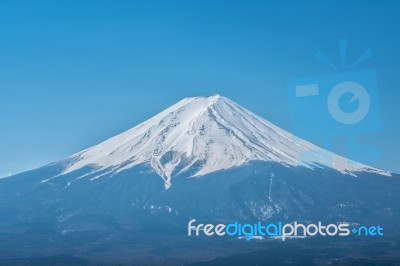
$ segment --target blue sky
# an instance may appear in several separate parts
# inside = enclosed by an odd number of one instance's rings
[[[286,87],[288,80],[298,77],[332,74],[336,71],[314,60],[315,51],[321,50],[335,62],[339,62],[337,39],[349,38],[348,58],[354,61],[367,47],[372,49],[373,57],[359,67],[376,70],[379,91],[382,128],[378,131],[359,136],[360,143],[374,147],[381,156],[373,165],[400,172],[400,166],[397,152],[400,148],[399,100],[400,38],[400,1],[321,1],[84,1],[0,1],[0,176],[28,170],[63,158],[123,131],[148,118],[184,97],[220,93],[285,129],[291,131],[290,109]],[[330,149],[345,155],[344,149],[346,136],[335,140]],[[362,154],[351,158],[366,162]]]

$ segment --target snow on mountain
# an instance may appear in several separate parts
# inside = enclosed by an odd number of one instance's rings
[[[149,164],[164,180],[167,189],[171,184],[171,178],[183,173],[187,173],[191,176],[200,176],[213,172],[243,165],[251,161],[267,161],[276,162],[289,167],[303,166],[309,168],[321,167],[326,168],[331,168],[343,173],[355,175],[359,172],[371,172],[390,176],[388,172],[352,161],[322,149],[308,142],[298,138],[224,97],[217,95],[209,97],[192,97],[184,99],[144,122],[123,133],[109,139],[97,145],[77,153],[63,161],[66,166],[61,175],[69,173],[87,166],[92,166],[95,171],[108,169],[107,173],[115,174],[140,164]],[[95,178],[101,178],[100,174]]]

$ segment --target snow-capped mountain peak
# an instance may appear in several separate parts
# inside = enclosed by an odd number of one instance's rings
[[[308,142],[295,137],[289,133],[233,102],[227,98],[219,95],[215,95],[208,97],[192,97],[184,99],[144,122],[125,132],[70,157],[64,162],[67,166],[61,174],[66,174],[86,166],[91,166],[97,170],[110,169],[110,172],[117,173],[140,164],[148,164],[165,180],[166,189],[171,185],[171,178],[184,173],[194,176],[199,176],[220,170],[227,169],[245,164],[251,161],[267,161],[276,162],[289,167],[303,166],[308,168],[321,167],[331,168],[341,172],[355,175],[359,171],[368,171],[387,175],[391,173],[352,161],[322,149]]]

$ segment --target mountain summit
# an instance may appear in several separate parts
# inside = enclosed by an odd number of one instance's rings
[[[192,97],[184,99],[144,122],[123,133],[109,139],[97,145],[75,154],[63,161],[65,167],[60,175],[64,175],[88,166],[98,173],[92,179],[98,178],[104,175],[104,171],[112,175],[140,164],[147,164],[163,178],[166,189],[170,187],[172,178],[179,175],[194,176],[200,176],[221,170],[240,166],[252,161],[274,162],[288,167],[325,168],[333,169],[346,174],[355,175],[359,172],[372,172],[387,175],[391,173],[352,161],[322,149],[306,141],[295,137],[289,133],[237,104],[225,97],[218,95],[207,97]]]

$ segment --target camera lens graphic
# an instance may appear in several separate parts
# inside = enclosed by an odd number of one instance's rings
[[[355,124],[363,120],[367,115],[370,109],[370,97],[368,93],[363,86],[356,82],[346,81],[338,84],[333,88],[329,94],[327,103],[329,112],[334,119],[340,123],[349,125],[351,124]],[[358,108],[353,112],[349,113],[342,110],[339,104],[339,100],[343,95],[349,93],[353,95],[350,104],[357,100],[359,101]]]

